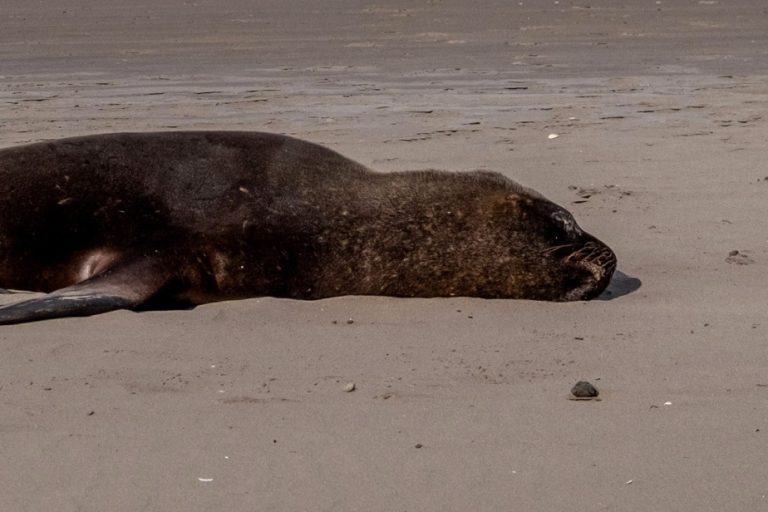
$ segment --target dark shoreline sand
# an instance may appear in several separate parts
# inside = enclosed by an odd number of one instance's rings
[[[762,1],[512,1],[380,2],[327,1],[307,11],[302,2],[190,1],[63,1],[53,9],[40,2],[6,0],[0,14],[0,146],[86,133],[175,129],[226,129],[279,131],[322,143],[380,171],[422,168],[498,170],[571,209],[583,226],[617,250],[622,273],[642,281],[641,288],[612,300],[569,304],[461,299],[419,300],[350,297],[314,302],[262,299],[206,305],[192,311],[113,314],[0,328],[0,511],[230,510],[237,511],[755,510],[764,508],[768,491],[767,340],[768,170],[764,164],[768,137],[768,15]],[[568,389],[585,378],[601,389],[601,402],[569,402]],[[726,260],[734,249],[745,258]]]

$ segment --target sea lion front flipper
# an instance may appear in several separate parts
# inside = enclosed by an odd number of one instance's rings
[[[41,297],[27,300],[0,307],[0,325],[4,325],[71,316],[88,316],[120,309],[131,309],[140,305],[158,293],[174,276],[170,265],[164,265],[156,258],[146,258],[127,262],[78,284],[60,289]]]

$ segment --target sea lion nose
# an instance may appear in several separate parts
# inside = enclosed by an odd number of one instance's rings
[[[578,267],[589,272],[589,276],[567,295],[568,300],[588,300],[597,296],[607,287],[615,270],[617,261],[615,253],[606,245],[594,237],[585,233],[580,247],[566,256],[563,260],[566,264]]]
[[[591,261],[599,265],[612,273],[615,269],[617,261],[617,258],[614,252],[604,243],[591,235],[586,235],[590,237],[590,242],[593,246],[593,250],[589,257]]]

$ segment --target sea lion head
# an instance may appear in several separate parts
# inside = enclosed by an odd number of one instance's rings
[[[616,256],[610,248],[598,239],[582,230],[570,212],[533,191],[520,187],[519,192],[508,194],[505,199],[506,209],[505,216],[513,247],[517,252],[517,259],[523,270],[522,275],[529,277],[516,285],[525,289],[523,294],[535,299],[558,301],[587,300],[597,297],[607,286],[616,267]]]

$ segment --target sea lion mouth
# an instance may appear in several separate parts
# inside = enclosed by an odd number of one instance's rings
[[[617,260],[614,252],[598,240],[594,239],[588,241],[580,247],[563,258],[563,263],[568,266],[575,267],[588,272],[589,276],[578,286],[566,293],[564,297],[565,300],[589,300],[599,295],[608,285],[616,267]]]

